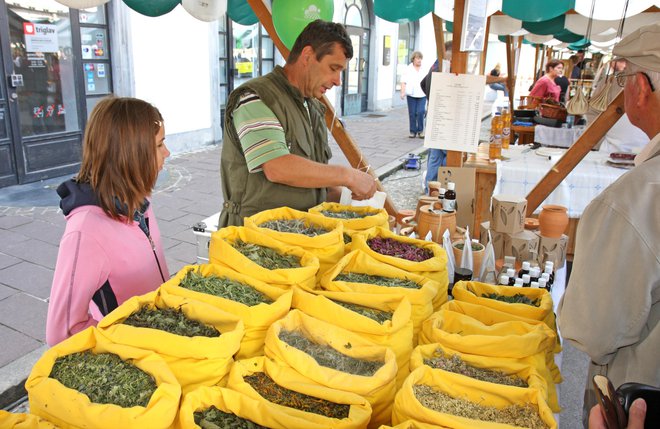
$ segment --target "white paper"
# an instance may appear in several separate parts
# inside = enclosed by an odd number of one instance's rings
[[[381,191],[376,191],[374,195],[370,199],[364,200],[353,200],[351,191],[347,187],[342,187],[342,192],[340,198],[340,204],[345,205],[356,206],[368,206],[379,209],[383,208],[386,200],[387,194]]]
[[[455,74],[433,72],[432,79],[424,144],[424,147],[465,152],[476,153],[478,149],[481,121],[481,114],[484,102],[483,96],[486,77],[482,75]]]

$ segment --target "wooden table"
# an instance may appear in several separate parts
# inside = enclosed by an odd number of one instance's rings
[[[511,125],[511,134],[518,134],[518,144],[529,144],[534,143],[534,139],[535,125],[531,126]]]

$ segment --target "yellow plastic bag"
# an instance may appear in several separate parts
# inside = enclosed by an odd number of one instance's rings
[[[239,392],[217,386],[210,387],[202,386],[185,395],[178,416],[176,429],[196,429],[200,427],[194,423],[194,412],[203,411],[213,406],[222,411],[251,421],[262,426],[274,429],[289,429],[286,425],[280,422],[286,422],[291,419],[286,413],[266,401],[259,401]]]
[[[351,429],[366,428],[371,416],[371,407],[368,401],[359,395],[325,387],[303,376],[293,369],[280,365],[265,356],[250,359],[236,361],[233,366],[229,375],[228,388],[242,393],[278,411],[278,421],[283,428],[292,429]],[[340,404],[350,405],[348,417],[342,419],[333,418],[276,404],[268,401],[264,398],[243,379],[243,378],[258,372],[264,372],[278,385],[288,389],[314,397]]]
[[[34,366],[25,384],[28,395],[31,413],[45,419],[62,428],[117,429],[169,428],[174,422],[181,394],[181,388],[174,375],[164,360],[159,356],[151,351],[113,343],[93,326],[76,334],[47,350]],[[68,388],[49,376],[57,358],[82,351],[90,351],[94,353],[112,353],[130,362],[153,377],[157,387],[146,407],[137,406],[129,408],[123,408],[113,404],[99,404],[90,402],[88,396],[73,389]]]
[[[21,413],[10,413],[0,409],[0,428],[9,429],[57,429],[57,426],[54,425],[46,420],[31,414]]]
[[[443,287],[436,282],[425,277],[383,263],[360,250],[354,250],[345,256],[333,267],[321,276],[320,283],[323,289],[333,291],[357,292],[369,294],[394,294],[407,297],[411,303],[412,309],[411,318],[413,322],[413,340],[415,345],[423,322],[434,312],[434,304],[439,306],[447,300],[447,286]],[[381,286],[363,283],[358,283],[334,280],[340,273],[358,273],[410,280],[420,285],[420,289]]]
[[[226,376],[233,362],[233,355],[238,351],[244,332],[243,322],[236,316],[221,310],[207,303],[184,297],[173,295],[159,289],[151,293],[129,299],[101,320],[98,325],[99,330],[113,342],[156,352],[160,356],[167,362],[185,393],[201,385],[215,385]],[[143,306],[181,309],[187,317],[214,327],[222,334],[218,337],[186,337],[155,329],[135,327],[123,324],[124,320]]]
[[[352,332],[307,315],[298,310],[292,310],[287,317],[274,323],[268,331],[265,348],[265,355],[278,363],[292,368],[304,376],[323,386],[356,394],[365,398],[371,404],[372,412],[369,428],[375,428],[390,421],[396,386],[397,365],[394,353],[388,348],[371,342]],[[339,371],[335,369],[319,365],[313,357],[279,339],[280,331],[298,331],[314,343],[330,347],[344,355],[363,360],[382,362],[382,366],[371,376],[361,376]]]
[[[383,425],[378,429],[451,429],[444,426],[436,425],[425,423],[418,422],[414,420],[406,420],[406,421],[395,426],[389,426]]]
[[[301,247],[318,257],[320,265],[319,275],[337,262],[344,255],[343,225],[340,221],[315,214],[296,210],[286,207],[267,210],[246,218],[244,222],[246,227],[258,231],[263,234],[289,245]],[[272,220],[281,220],[279,219],[294,220],[304,220],[306,224],[311,224],[325,229],[330,232],[313,237],[300,234],[281,232],[259,226],[263,223]]]
[[[357,213],[365,217],[350,219],[330,218],[339,220],[344,226],[344,232],[346,233],[366,230],[375,227],[381,227],[388,228],[389,215],[385,209],[377,209],[373,207],[363,206],[350,206],[332,202],[325,202],[307,210],[311,213],[317,214],[325,216],[322,211],[336,212],[341,211],[349,211]]]
[[[446,293],[448,286],[447,257],[444,249],[437,243],[397,235],[386,228],[376,227],[353,235],[352,250],[361,250],[373,258],[384,263],[401,269],[405,271],[426,277],[439,283],[439,291]],[[416,246],[433,252],[433,257],[421,262],[416,262],[392,256],[383,255],[371,249],[368,244],[368,240],[377,236],[394,239],[398,241]],[[438,304],[434,309],[440,308]]]
[[[435,411],[423,406],[416,398],[413,389],[413,385],[425,385],[455,398],[461,398],[479,405],[495,407],[500,409],[512,405],[530,405],[537,410],[542,421],[551,429],[558,428],[552,412],[543,399],[541,392],[535,389],[524,389],[487,383],[444,371],[434,370],[427,366],[421,366],[412,372],[396,396],[392,419],[395,425],[412,418],[417,421],[460,429],[514,428],[514,426],[481,421]]]
[[[410,367],[412,371],[425,364],[425,360],[437,356],[437,351],[441,351],[448,357],[456,355],[464,362],[468,365],[478,368],[487,369],[498,371],[510,376],[515,376],[525,381],[529,388],[536,389],[542,392],[544,398],[547,402],[548,389],[547,382],[539,372],[530,364],[521,362],[516,359],[495,357],[488,357],[459,352],[443,345],[438,343],[420,345],[414,349],[411,358]],[[556,395],[554,400],[557,400]]]
[[[373,294],[353,292],[344,292],[316,290],[313,294],[295,288],[293,298],[292,307],[296,308],[308,315],[353,332],[374,343],[388,347],[393,351],[396,357],[398,369],[396,382],[397,388],[401,386],[408,373],[410,355],[412,351],[413,335],[413,326],[411,316],[411,306],[409,300],[405,296],[389,294]],[[335,303],[330,300],[360,305],[385,311],[392,312],[392,320],[381,323],[358,314]]]
[[[299,286],[310,289],[314,289],[316,282],[316,276],[319,270],[319,261],[315,255],[297,246],[290,246],[257,230],[244,227],[231,226],[223,228],[216,232],[212,233],[209,253],[210,263],[226,266],[233,270],[246,275],[273,286],[289,290],[292,286]],[[288,268],[270,270],[257,264],[235,249],[232,244],[238,240],[270,248],[284,255],[290,255],[299,258],[301,267],[297,268]]]
[[[458,282],[451,291],[456,300],[469,302],[481,305],[501,311],[536,320],[544,321],[548,327],[557,332],[552,298],[550,294],[547,290],[538,288],[518,288],[507,286],[497,286],[485,283],[477,282]],[[538,307],[520,303],[509,303],[488,298],[482,297],[482,294],[489,294],[494,293],[506,296],[512,296],[518,294],[522,294],[533,300],[540,299],[540,304]]]
[[[293,291],[272,286],[243,274],[238,273],[226,267],[218,265],[201,265],[197,266],[187,266],[183,268],[172,278],[161,286],[161,290],[168,293],[204,302],[239,317],[244,323],[244,333],[236,359],[253,357],[263,355],[264,340],[269,326],[275,321],[280,319],[286,315],[290,309]],[[248,306],[239,302],[224,298],[183,288],[178,286],[189,270],[195,270],[204,276],[215,275],[219,277],[224,277],[250,285],[258,291],[269,297],[273,302],[269,304],[263,303],[253,306]]]

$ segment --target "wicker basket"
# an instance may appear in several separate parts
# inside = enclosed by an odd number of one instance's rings
[[[520,102],[518,108],[519,109],[536,109],[539,104],[543,102],[543,98],[535,96],[527,95],[525,96],[521,96],[520,98]]]
[[[541,117],[558,120],[562,122],[566,122],[567,111],[565,107],[558,105],[556,105],[541,103],[538,109]]]

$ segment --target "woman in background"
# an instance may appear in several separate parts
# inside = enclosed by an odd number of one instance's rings
[[[66,217],[66,228],[60,243],[48,308],[46,340],[51,346],[90,326],[95,326],[100,319],[128,299],[154,290],[169,278],[157,223],[148,199],[166,159],[170,154],[164,143],[163,119],[157,108],[140,99],[108,97],[100,101],[91,113],[85,132],[81,168],[76,177],[61,184],[56,190],[61,198],[60,207]]]
[[[407,102],[409,115],[409,124],[410,138],[417,136],[424,139],[424,123],[426,107],[426,96],[420,85],[427,72],[421,68],[423,56],[421,52],[415,51],[412,55],[411,62],[403,74],[401,82],[401,99],[407,98]]]
[[[545,66],[545,74],[537,80],[529,95],[543,99],[547,99],[550,98],[559,103],[561,90],[560,86],[555,83],[555,79],[563,70],[563,62],[556,60],[550,60]]]

